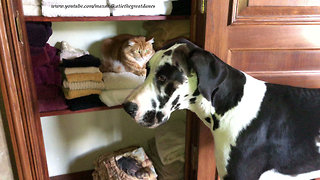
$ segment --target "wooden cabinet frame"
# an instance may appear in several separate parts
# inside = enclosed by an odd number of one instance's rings
[[[34,100],[36,99],[35,89],[32,72],[30,71],[32,68],[30,60],[30,55],[28,51],[28,44],[26,43],[27,37],[23,18],[20,12],[22,13],[20,1],[12,1],[2,0],[0,6],[1,6],[0,19],[0,38],[1,42],[0,47],[1,61],[0,66],[1,90],[3,95],[3,99],[5,107],[5,115],[4,119],[8,122],[17,170],[19,179],[29,180],[30,179],[46,179],[48,175],[45,152],[40,121],[37,104]]]
[[[22,13],[22,5],[20,0],[16,1],[10,0],[0,0],[0,56],[1,60],[0,67],[0,78],[1,92],[3,96],[3,103],[5,107],[3,115],[3,120],[8,122],[14,157],[14,167],[16,170],[18,178],[22,180],[30,180],[34,179],[41,180],[45,180],[49,179],[45,150],[40,118],[40,114],[38,110],[37,98],[30,56],[24,17]],[[196,116],[188,111],[187,116],[188,123],[186,128],[189,132],[186,137],[186,152],[185,179],[196,179],[197,163],[197,147],[198,137],[197,135],[199,122],[195,120]],[[198,17],[194,14],[192,22],[194,26]],[[147,20],[162,20],[161,17],[153,17]],[[195,5],[201,1],[196,0],[192,0],[192,4]],[[195,35],[196,29],[192,28],[191,33]],[[193,13],[195,8],[193,7]]]

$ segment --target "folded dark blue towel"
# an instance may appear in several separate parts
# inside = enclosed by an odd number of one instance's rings
[[[91,66],[95,67],[99,67],[101,63],[99,58],[97,58],[91,55],[86,55],[73,59],[67,59],[69,60],[63,59],[62,66],[65,67],[89,67]]]
[[[70,110],[73,111],[81,110],[90,108],[97,107],[105,106],[105,104],[100,101],[99,95],[95,94],[87,96],[86,96],[73,99],[67,100],[66,101],[67,105],[68,105]]]

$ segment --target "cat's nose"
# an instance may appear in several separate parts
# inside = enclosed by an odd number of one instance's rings
[[[136,113],[138,109],[138,105],[136,103],[130,102],[126,102],[122,104],[125,111],[133,118],[136,116]]]

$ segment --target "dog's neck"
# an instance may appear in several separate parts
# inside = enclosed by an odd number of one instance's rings
[[[236,140],[242,130],[246,128],[249,123],[255,118],[260,108],[260,103],[262,102],[266,89],[265,83],[254,78],[246,74],[241,72],[245,79],[245,84],[243,84],[242,89],[241,97],[236,97],[240,94],[230,94],[231,90],[230,89],[226,96],[220,94],[218,99],[213,98],[211,103],[200,94],[197,98],[194,104],[190,104],[188,109],[196,113],[197,115],[212,132],[215,140],[215,151],[218,171],[222,178],[227,173],[226,168],[228,164],[229,156],[231,150],[231,146],[236,146]],[[189,88],[195,91],[197,88],[197,84],[192,80]],[[225,109],[225,104],[234,105],[228,109]],[[231,87],[232,91],[239,91],[238,87]],[[219,107],[219,103],[223,103],[223,107]],[[225,81],[226,84],[230,85],[230,82]],[[228,90],[222,88],[221,90],[228,91]],[[221,109],[225,110],[222,114]]]

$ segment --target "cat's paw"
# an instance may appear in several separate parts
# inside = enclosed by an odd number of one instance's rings
[[[122,72],[126,72],[126,70],[124,66],[121,62],[117,61],[114,61],[112,65],[112,68],[114,72],[118,73]]]
[[[139,76],[146,76],[146,69],[142,69],[144,70],[137,71],[135,74],[137,74]]]

